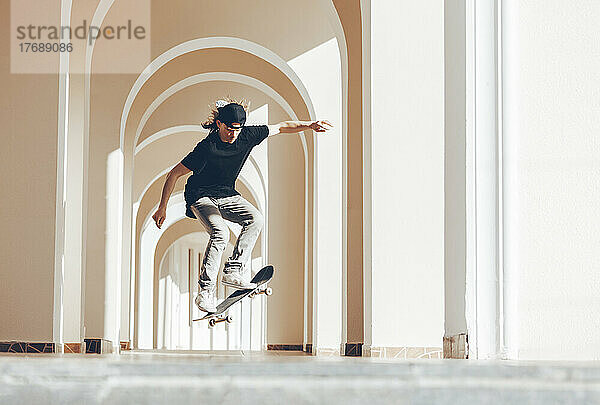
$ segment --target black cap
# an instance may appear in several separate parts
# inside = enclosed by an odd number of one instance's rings
[[[231,103],[217,109],[219,113],[217,119],[227,125],[231,125],[233,123],[238,123],[244,126],[246,119],[246,113],[244,107],[236,103]]]

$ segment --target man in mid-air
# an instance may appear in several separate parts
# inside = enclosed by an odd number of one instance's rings
[[[222,256],[229,239],[229,230],[224,220],[240,224],[242,229],[236,242],[232,255],[226,262],[223,270],[222,283],[238,289],[254,288],[257,286],[242,279],[242,271],[250,256],[264,222],[262,214],[235,190],[235,182],[252,149],[263,141],[266,137],[282,133],[295,133],[310,130],[323,133],[333,126],[327,121],[287,121],[272,125],[246,126],[247,104],[243,102],[218,100],[215,104],[210,116],[201,126],[210,130],[208,136],[199,142],[194,149],[177,165],[167,175],[158,209],[152,217],[159,229],[165,220],[167,203],[178,178],[193,171],[193,175],[188,178],[185,188],[186,216],[200,220],[204,225],[210,237],[199,274],[199,293],[195,300],[197,307],[203,312],[216,312],[215,294],[217,277]]]

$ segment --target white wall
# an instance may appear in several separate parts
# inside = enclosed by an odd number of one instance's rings
[[[373,215],[373,322],[372,347],[387,346],[442,347],[444,312],[443,232],[444,188],[443,168],[444,162],[444,93],[443,4],[442,0],[425,2],[378,0],[371,4],[372,22],[371,54],[372,62]]]
[[[518,319],[509,319],[509,326],[518,338],[516,350],[520,359],[600,359],[600,163],[600,75],[600,2],[579,0],[570,1],[550,0],[542,2],[507,0],[504,4],[504,134],[505,218],[505,271],[512,275],[518,293],[512,299],[518,306]]]

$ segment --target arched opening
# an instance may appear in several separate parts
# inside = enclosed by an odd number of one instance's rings
[[[308,235],[304,244],[307,251],[304,260],[304,267],[310,270],[306,276],[305,283],[312,290],[317,283],[317,278],[313,276],[313,271],[318,265],[317,254],[318,248],[316,238],[313,237],[316,231],[315,223],[317,219],[314,213],[316,213],[317,198],[314,191],[318,185],[312,183],[316,177],[316,165],[314,157],[308,157],[312,160],[306,166],[305,171],[308,172],[305,188],[308,192],[306,193],[305,212],[309,214],[305,216],[307,223],[304,228]],[[123,220],[121,224],[122,232],[120,238],[122,249],[121,266],[124,272],[127,268],[128,257],[132,257],[132,246],[126,242],[133,237],[133,229],[126,224],[133,224],[133,212],[123,209]],[[278,86],[273,86],[271,81],[267,81],[277,92],[285,94],[284,99],[289,101],[290,105],[294,106],[294,110],[299,112],[298,116],[302,119],[314,117],[314,112],[311,116],[306,106],[311,106],[312,102],[310,96],[308,98],[305,90],[297,92],[298,96],[289,97],[289,92],[281,92]],[[317,339],[311,336],[316,336],[316,327],[312,326],[317,323],[317,318],[311,318],[316,309],[317,298],[312,296],[305,297],[306,306],[305,313],[306,322],[304,343],[311,343]],[[106,82],[99,77],[85,78],[86,85],[84,86],[86,98],[86,106],[89,114],[90,102],[92,93],[89,89],[94,89],[94,99],[96,100],[98,95],[104,91],[97,91]],[[122,157],[123,161],[122,166],[124,182],[123,187],[123,199],[127,200],[129,198],[127,190],[131,189],[133,185],[129,184],[132,180],[127,180],[126,172],[132,170],[133,163],[130,158],[128,150]],[[90,130],[94,133],[105,132],[105,129],[101,129],[97,124],[95,117],[89,116],[84,124],[85,129],[84,133]],[[96,18],[103,19],[102,14],[106,15],[111,5],[107,3],[102,7],[103,2],[97,10],[103,10],[96,13]],[[311,156],[314,155],[312,139],[307,139],[307,148]],[[88,53],[87,63],[89,68],[88,71],[92,71],[92,53]],[[108,86],[107,90],[121,85],[117,80]],[[290,82],[301,85],[296,87],[302,89],[302,82],[297,80]],[[126,330],[123,321],[116,329]],[[214,69],[218,71],[224,71],[224,73],[238,73],[236,72],[230,72],[225,69]],[[294,69],[284,68],[290,71],[285,74],[294,73]],[[133,206],[133,200],[123,206]],[[127,275],[124,273],[122,279],[125,279]],[[86,243],[93,244],[93,240]],[[305,107],[298,108],[295,106],[303,106]],[[125,339],[131,338],[128,335]],[[131,133],[129,130],[125,132]],[[162,73],[165,70],[161,69]],[[100,56],[93,56],[95,58]]]

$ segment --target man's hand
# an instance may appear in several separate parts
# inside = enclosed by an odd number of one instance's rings
[[[317,121],[313,122],[309,125],[310,129],[311,129],[316,132],[324,132],[334,127],[333,126],[329,121],[328,121],[325,120],[321,121]]]
[[[166,218],[166,209],[163,207],[159,207],[155,213],[152,217],[154,220],[158,228],[160,229],[163,223]]]
[[[312,130],[316,132],[324,132],[334,127],[329,121],[323,121],[287,121],[281,122],[277,124],[272,125],[268,125],[269,131],[269,136],[276,135],[282,133],[296,133],[301,132],[307,130]]]

